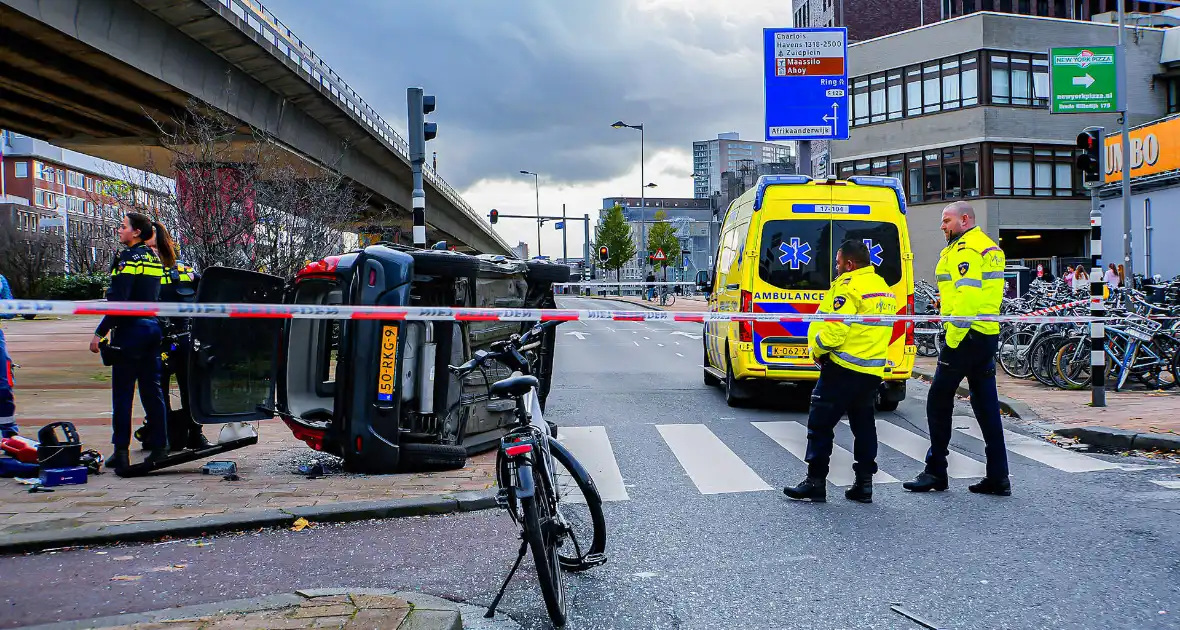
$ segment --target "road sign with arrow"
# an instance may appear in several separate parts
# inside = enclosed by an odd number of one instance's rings
[[[1092,47],[1051,48],[1049,52],[1051,93],[1050,98],[1051,113],[1090,113],[1113,112],[1118,111],[1116,46],[1096,46]]]
[[[765,102],[765,140],[795,140],[848,139],[847,29],[842,27],[829,28],[764,28]]]

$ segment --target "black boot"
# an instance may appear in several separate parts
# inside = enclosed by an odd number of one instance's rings
[[[194,422],[190,428],[187,441],[185,445],[185,449],[197,450],[209,447],[211,444],[203,434],[202,429],[202,425]]]
[[[109,458],[105,461],[105,467],[110,470],[116,471],[127,468],[130,464],[129,459],[129,447],[117,447]]]
[[[783,492],[788,498],[799,500],[809,500],[813,502],[826,502],[826,479],[808,476],[804,481],[793,487],[786,487]]]
[[[1002,478],[995,478],[985,477],[979,482],[968,487],[971,493],[986,494],[1001,496],[1011,496],[1011,484],[1009,478],[1005,476]]]
[[[947,477],[944,475],[937,475],[927,472],[921,472],[914,480],[903,483],[903,488],[910,491],[917,492],[927,492],[932,490],[941,491],[947,490],[949,486]]]
[[[850,500],[865,503],[872,503],[872,475],[865,476],[857,475],[854,483],[845,493],[845,497]]]
[[[159,462],[169,457],[169,450],[166,448],[152,448],[148,456],[145,458],[144,463],[148,463],[150,464]]]

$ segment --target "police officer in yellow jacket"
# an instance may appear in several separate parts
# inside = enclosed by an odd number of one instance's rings
[[[886,321],[838,321],[814,322],[809,326],[808,341],[811,357],[822,368],[812,396],[808,425],[806,461],[808,468],[807,478],[798,485],[783,489],[789,498],[819,502],[826,502],[826,482],[836,425],[846,413],[854,436],[855,484],[844,493],[847,499],[865,503],[872,502],[872,478],[876,471],[877,440],[874,413],[875,395],[882,381],[893,323]],[[897,314],[896,296],[870,263],[870,253],[863,241],[849,240],[842,244],[835,257],[839,274],[819,307],[818,314],[858,315],[867,317]]]
[[[995,357],[998,345],[999,323],[986,321],[951,321],[944,323],[946,338],[927,400],[927,411],[931,447],[927,455],[925,469],[915,480],[902,484],[906,489],[917,492],[948,489],[947,460],[953,409],[958,386],[965,377],[971,393],[970,402],[985,441],[986,478],[968,487],[971,492],[1008,496],[1011,492],[996,381]],[[975,212],[969,203],[960,201],[947,205],[942,214],[942,229],[949,245],[941,253],[936,272],[941,301],[940,313],[945,316],[999,315],[1003,295],[1006,259],[1002,250],[975,224]]]

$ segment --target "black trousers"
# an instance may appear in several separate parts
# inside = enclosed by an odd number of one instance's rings
[[[808,420],[808,441],[805,459],[809,477],[826,478],[829,471],[829,462],[833,448],[834,428],[844,415],[848,416],[850,426],[854,436],[854,472],[859,476],[871,476],[877,472],[876,456],[878,448],[874,412],[875,395],[883,378],[854,371],[837,365],[829,358],[824,364],[811,397],[811,405]]]
[[[113,431],[112,442],[116,448],[129,448],[131,437],[131,414],[134,395],[138,384],[139,398],[146,414],[148,439],[144,445],[150,448],[167,448],[166,412],[160,383],[161,365],[159,350],[162,338],[160,327],[154,318],[142,318],[117,325],[112,334],[112,345],[121,349],[112,366],[112,427]]]
[[[970,331],[957,348],[943,347],[928,396],[927,405],[928,423],[931,445],[926,461],[926,472],[942,476],[947,474],[949,446],[952,434],[952,417],[958,386],[966,377],[970,393],[970,403],[985,441],[986,475],[991,478],[1002,479],[1009,475],[1003,428],[998,398],[995,357],[998,346],[998,336]]]

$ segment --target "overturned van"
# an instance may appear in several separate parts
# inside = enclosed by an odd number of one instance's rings
[[[341,456],[351,471],[379,473],[463,466],[468,455],[493,447],[512,421],[512,401],[488,400],[487,385],[509,375],[506,370],[472,374],[460,382],[446,367],[466,362],[473,354],[532,326],[526,322],[483,322],[311,319],[193,319],[190,356],[190,406],[193,417],[204,425],[281,418],[298,438],[314,449]],[[555,308],[552,284],[569,281],[569,267],[552,263],[381,244],[309,264],[290,280],[252,271],[216,267],[205,270],[196,301],[210,303],[275,303],[317,305],[368,305],[428,307]],[[555,336],[551,330],[535,353],[534,374],[541,380],[540,401],[543,406],[550,387]]]

